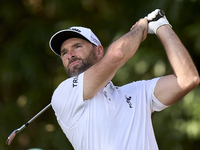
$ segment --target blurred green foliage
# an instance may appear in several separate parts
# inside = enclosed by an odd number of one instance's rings
[[[58,125],[52,109],[48,110],[33,122],[24,130],[18,134],[10,146],[6,146],[5,142],[10,133],[15,129],[19,128],[49,103],[53,92],[60,82],[68,77],[62,65],[60,58],[55,55],[50,49],[48,45],[48,41],[53,34],[59,30],[75,26],[83,26],[91,28],[101,41],[106,50],[110,43],[120,36],[126,33],[136,21],[145,16],[154,9],[159,8],[165,11],[167,17],[176,32],[190,53],[199,71],[200,67],[200,2],[197,0],[146,0],[141,1],[131,0],[112,0],[108,1],[104,0],[69,0],[65,1],[59,0],[18,0],[14,1],[9,0],[0,2],[0,104],[0,150],[24,150],[37,147],[46,150],[54,150],[73,149]],[[156,137],[161,150],[196,150],[200,149],[200,87],[198,86],[180,101],[163,111],[154,113],[152,116]],[[113,80],[114,84],[119,86],[133,81],[151,78],[171,73],[172,71],[168,62],[164,49],[155,35],[148,35],[147,39],[143,42],[134,57],[128,61],[126,65],[119,70]]]

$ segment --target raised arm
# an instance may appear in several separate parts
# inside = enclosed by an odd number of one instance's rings
[[[83,96],[84,100],[90,99],[91,98],[99,91],[112,79],[119,68],[121,67],[134,55],[138,48],[141,42],[146,38],[147,32],[147,20],[145,19],[140,19],[132,28],[132,30],[114,42],[109,46],[105,55],[101,60],[87,70],[84,75],[84,87]]]
[[[169,25],[164,25],[158,28],[156,33],[163,45],[170,63],[173,70],[174,74],[166,76],[160,78],[155,88],[155,95],[162,103],[166,105],[170,105],[176,102],[182,98],[199,84],[199,76],[196,68],[188,52],[177,36]]]

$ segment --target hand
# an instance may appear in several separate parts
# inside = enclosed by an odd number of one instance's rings
[[[170,25],[171,26],[168,21],[165,15],[162,16],[164,17],[158,18],[160,19],[154,21],[154,20],[160,11],[160,9],[157,9],[147,15],[145,18],[147,19],[149,23],[148,24],[148,33],[151,34],[156,34],[157,30],[160,26],[166,25]]]

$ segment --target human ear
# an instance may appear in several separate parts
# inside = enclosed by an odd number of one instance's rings
[[[102,45],[98,45],[100,46],[97,46],[97,55],[98,59],[101,59],[102,58],[104,54],[104,50]]]

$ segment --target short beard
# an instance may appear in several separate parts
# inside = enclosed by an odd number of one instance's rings
[[[84,60],[80,58],[75,58],[70,61],[72,62],[78,60],[80,60],[82,62],[82,66],[75,66],[73,69],[73,71],[69,70],[71,69],[66,69],[67,74],[71,77],[77,76],[85,71],[97,62],[97,57],[95,53],[95,51],[93,48],[90,53],[85,59],[86,60]]]

